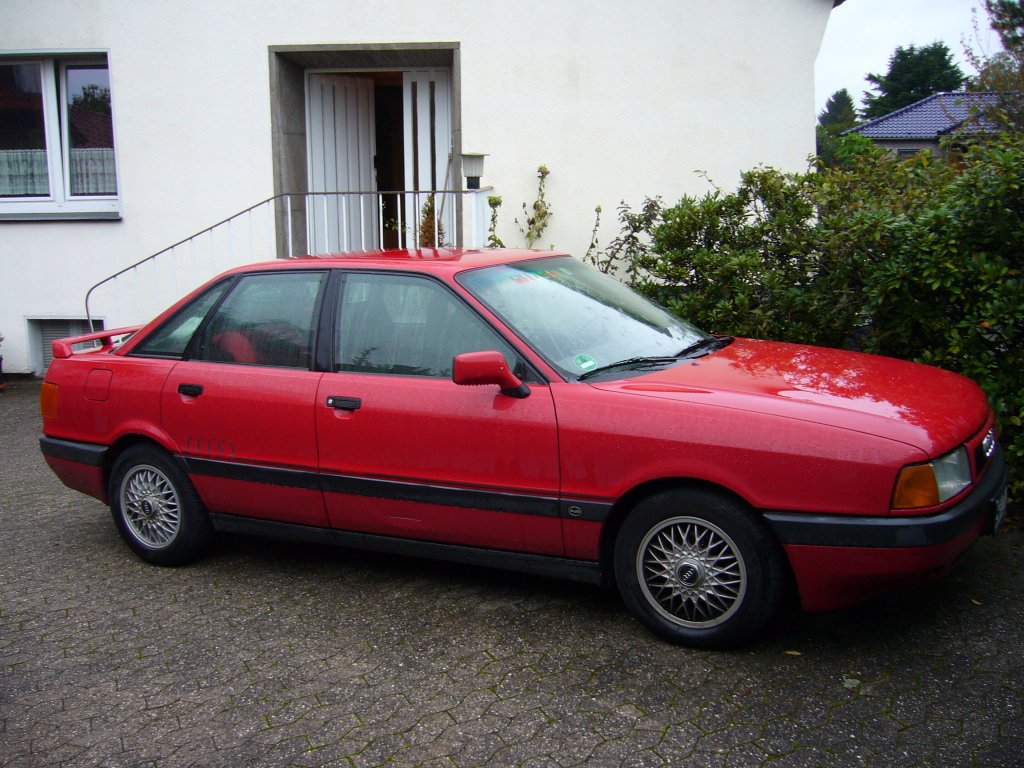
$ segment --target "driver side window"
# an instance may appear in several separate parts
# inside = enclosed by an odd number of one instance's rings
[[[346,277],[335,333],[335,370],[341,371],[439,377],[451,377],[454,357],[465,352],[496,350],[505,355],[510,367],[514,367],[516,355],[513,349],[477,315],[450,291],[430,279],[398,274],[350,274]]]

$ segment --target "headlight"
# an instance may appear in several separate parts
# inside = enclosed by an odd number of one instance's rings
[[[910,509],[936,506],[952,498],[969,486],[971,481],[970,469],[966,447],[961,447],[929,463],[904,467],[898,476],[891,506],[895,509]]]

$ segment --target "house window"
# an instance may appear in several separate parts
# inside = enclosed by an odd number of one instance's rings
[[[0,58],[0,219],[75,218],[120,218],[115,154],[110,79],[105,55],[52,58]]]

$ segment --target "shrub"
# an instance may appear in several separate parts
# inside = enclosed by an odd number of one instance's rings
[[[786,174],[767,167],[745,172],[735,193],[716,190],[702,197],[689,197],[650,216],[644,240],[631,230],[631,249],[616,253],[636,287],[701,326],[724,333],[848,347],[925,362],[967,374],[983,386],[1000,416],[1001,439],[1015,473],[1024,463],[1024,392],[1020,378],[1024,365],[1024,139],[1013,135],[970,148],[951,163],[924,154],[901,161],[859,137],[841,140],[834,165],[803,174]],[[1017,473],[1012,487],[1019,493],[1024,487]],[[637,220],[622,214],[623,225]]]
[[[436,207],[434,194],[429,194],[422,207],[418,235],[418,246],[422,248],[446,247],[446,235],[442,221],[439,217]]]
[[[744,173],[736,193],[725,194],[719,189],[700,198],[685,198],[678,204],[662,211],[661,221],[651,229],[652,248],[639,257],[639,287],[680,314],[706,326],[740,335],[841,344],[847,323],[841,310],[845,303],[831,300],[837,289],[848,292],[843,265],[827,263],[834,254],[819,247],[816,228],[813,178],[809,175],[789,175],[764,167]],[[825,306],[818,306],[823,300],[834,313],[823,323]]]
[[[886,225],[887,257],[876,265],[866,289],[867,311],[874,322],[870,350],[910,358],[961,372],[981,383],[1000,416],[1003,442],[1017,473],[1015,488],[1021,490],[1020,468],[1024,461],[1024,389],[1020,373],[1024,368],[1024,283],[1021,272],[1024,262],[1024,140],[1005,139],[990,146],[972,148],[964,158],[964,169],[936,195],[931,204],[892,218]]]

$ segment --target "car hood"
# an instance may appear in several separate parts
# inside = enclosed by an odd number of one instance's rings
[[[629,379],[592,383],[602,390],[689,401],[777,415],[885,437],[916,447],[933,456],[946,451],[965,441],[985,424],[989,410],[985,395],[975,383],[965,377],[925,365],[854,352],[784,343],[738,339],[728,346],[708,355]]]

